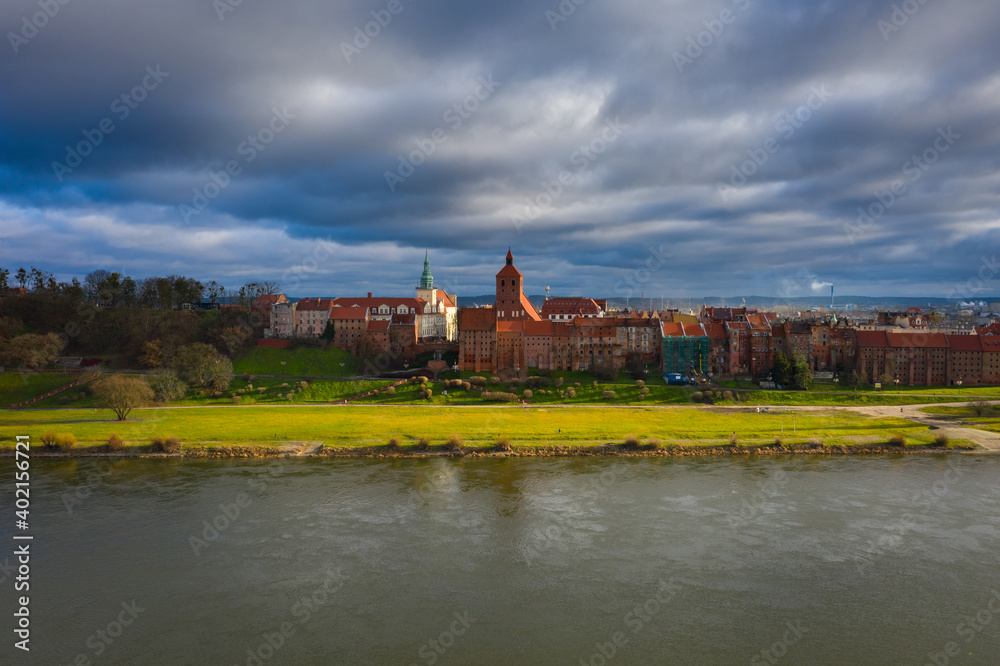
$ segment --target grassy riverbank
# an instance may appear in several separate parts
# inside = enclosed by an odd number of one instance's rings
[[[401,445],[415,444],[424,437],[433,445],[444,444],[450,435],[458,435],[467,446],[491,446],[501,437],[515,446],[592,445],[623,442],[627,437],[693,446],[726,444],[734,437],[743,444],[773,443],[777,438],[787,442],[819,441],[828,446],[883,442],[898,434],[911,444],[929,444],[935,436],[926,426],[898,418],[873,418],[854,413],[835,411],[788,414],[688,408],[668,409],[631,408],[541,407],[443,408],[419,406],[365,407],[232,406],[207,408],[136,410],[128,421],[117,422],[108,410],[0,411],[0,438],[4,447],[11,448],[15,435],[30,435],[37,446],[44,432],[72,433],[81,447],[103,445],[113,432],[121,436],[130,447],[147,447],[154,436],[175,436],[186,446],[252,445],[279,446],[292,442],[322,443],[328,447],[378,446],[396,438]]]

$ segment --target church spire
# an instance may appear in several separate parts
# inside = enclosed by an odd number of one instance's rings
[[[433,289],[433,278],[430,267],[429,258],[429,253],[425,250],[425,257],[423,271],[420,281],[420,289]]]

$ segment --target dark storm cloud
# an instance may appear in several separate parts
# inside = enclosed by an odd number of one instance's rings
[[[509,244],[534,293],[549,283],[555,291],[609,296],[653,254],[670,256],[641,286],[647,295],[798,291],[809,293],[835,282],[840,293],[946,293],[995,246],[998,233],[1000,69],[1000,7],[988,0],[922,4],[878,1],[844,3],[765,0],[475,3],[414,0],[323,3],[208,0],[146,3],[71,0],[64,5],[16,0],[0,8],[9,48],[0,63],[0,263],[29,262],[65,276],[118,266],[138,276],[175,270],[230,284],[257,278],[281,279],[304,295],[411,290],[425,249],[430,247],[436,277],[469,294],[485,293]],[[932,148],[940,130],[959,137],[929,163],[912,161]],[[879,215],[859,216],[884,199],[895,182],[906,184]],[[320,241],[334,249],[315,262]],[[59,5],[43,22],[36,13]]]

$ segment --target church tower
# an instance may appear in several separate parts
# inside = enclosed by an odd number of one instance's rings
[[[508,250],[505,266],[496,275],[496,300],[494,306],[496,311],[497,321],[542,320],[523,292],[523,275],[514,267],[512,252]]]
[[[429,261],[429,254],[426,250],[423,271],[420,281],[420,289],[433,289],[433,277],[431,273]]]

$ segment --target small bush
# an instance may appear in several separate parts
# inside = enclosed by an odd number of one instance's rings
[[[124,444],[124,440],[117,434],[114,433],[109,436],[107,443],[107,450],[110,452],[119,452],[123,450]]]
[[[294,397],[292,392],[290,392],[286,395],[286,399],[289,401],[292,401]]]
[[[531,400],[533,397],[533,391],[529,389],[525,389],[523,392],[522,397],[527,400]]]
[[[648,387],[644,387],[639,391],[640,396],[644,397],[648,395],[649,395],[650,390]]]
[[[168,437],[156,436],[151,440],[151,451],[154,452],[170,454],[176,453],[180,451],[180,442],[178,438],[172,436]]]
[[[235,405],[239,405],[242,401],[242,397],[240,396],[233,396],[231,399],[233,404]]]
[[[738,436],[734,433],[730,436],[729,440],[730,446],[734,447],[738,447],[739,445],[739,440]]]
[[[566,391],[566,395],[570,398],[574,398],[576,397],[576,393],[575,388],[571,387],[568,387]]]
[[[394,395],[396,391],[396,387],[394,386],[390,386],[386,389],[386,393],[389,395]]]
[[[425,451],[429,448],[430,444],[429,438],[424,437],[420,437],[416,445],[416,450],[421,451]]]
[[[288,388],[289,386],[290,385],[286,382],[285,382],[281,384],[280,383],[280,388]]]
[[[52,431],[48,431],[43,433],[39,438],[43,445],[47,448],[55,448],[55,444],[57,437],[57,433]]]
[[[634,450],[639,448],[640,444],[640,440],[638,436],[634,435],[628,435],[624,440],[623,447],[627,449]]]
[[[388,450],[396,451],[400,449],[399,441],[395,438],[390,438],[386,446]]]
[[[69,403],[70,402],[70,398],[68,396],[64,395],[58,398],[58,403],[64,405]]]
[[[733,393],[730,391],[725,391],[723,395],[723,399],[726,400],[733,400]]]
[[[471,383],[467,381],[463,382],[462,382],[461,386],[463,390],[467,391],[471,389]]]
[[[890,448],[905,448],[905,438],[899,435],[895,435],[890,437],[887,443]]]
[[[457,451],[462,450],[463,440],[458,434],[452,434],[447,438],[445,446],[446,450],[451,451]]]
[[[608,400],[615,399],[616,395],[615,391],[611,390],[606,390],[602,392],[602,399]]]
[[[575,387],[580,387],[581,385],[582,384],[578,381],[573,383]]]
[[[65,452],[75,448],[78,439],[71,433],[61,433],[56,435],[53,446],[56,450]]]
[[[636,386],[640,388],[643,388],[645,385],[645,381],[640,379],[636,381]]]
[[[656,438],[649,438],[647,441],[647,447],[651,450],[658,451],[664,448],[660,440]]]
[[[487,378],[480,376],[471,376],[468,380],[470,384],[478,386],[484,386],[487,382]]]
[[[704,398],[704,394],[700,391],[696,391],[691,396],[693,401],[697,402],[701,402]]]
[[[564,382],[564,378],[562,377],[556,377],[554,380],[553,385],[558,388],[559,387],[563,386]]]
[[[499,437],[495,442],[494,446],[495,450],[502,452],[508,452],[512,451],[512,447],[508,439],[504,437]]]
[[[304,390],[309,387],[309,382],[304,380],[303,380],[299,382],[299,386],[300,390]]]
[[[493,385],[497,385],[500,384],[500,378],[497,376],[491,376],[489,379],[489,384]]]
[[[258,394],[263,395],[266,391],[267,390],[266,387],[259,387],[257,390]]]
[[[779,437],[778,436],[773,443],[773,447],[776,448],[784,448],[784,444],[783,440]]]
[[[934,440],[934,445],[940,448],[947,448],[949,443],[949,439],[946,435],[938,434]]]
[[[516,402],[518,399],[517,394],[506,392],[484,391],[482,394],[482,400],[489,402]]]
[[[816,439],[810,439],[807,443],[808,447],[815,450],[821,449],[823,448],[823,444],[820,440]]]
[[[429,381],[427,377],[425,376],[418,376],[416,379],[417,383],[421,384],[425,384]]]

